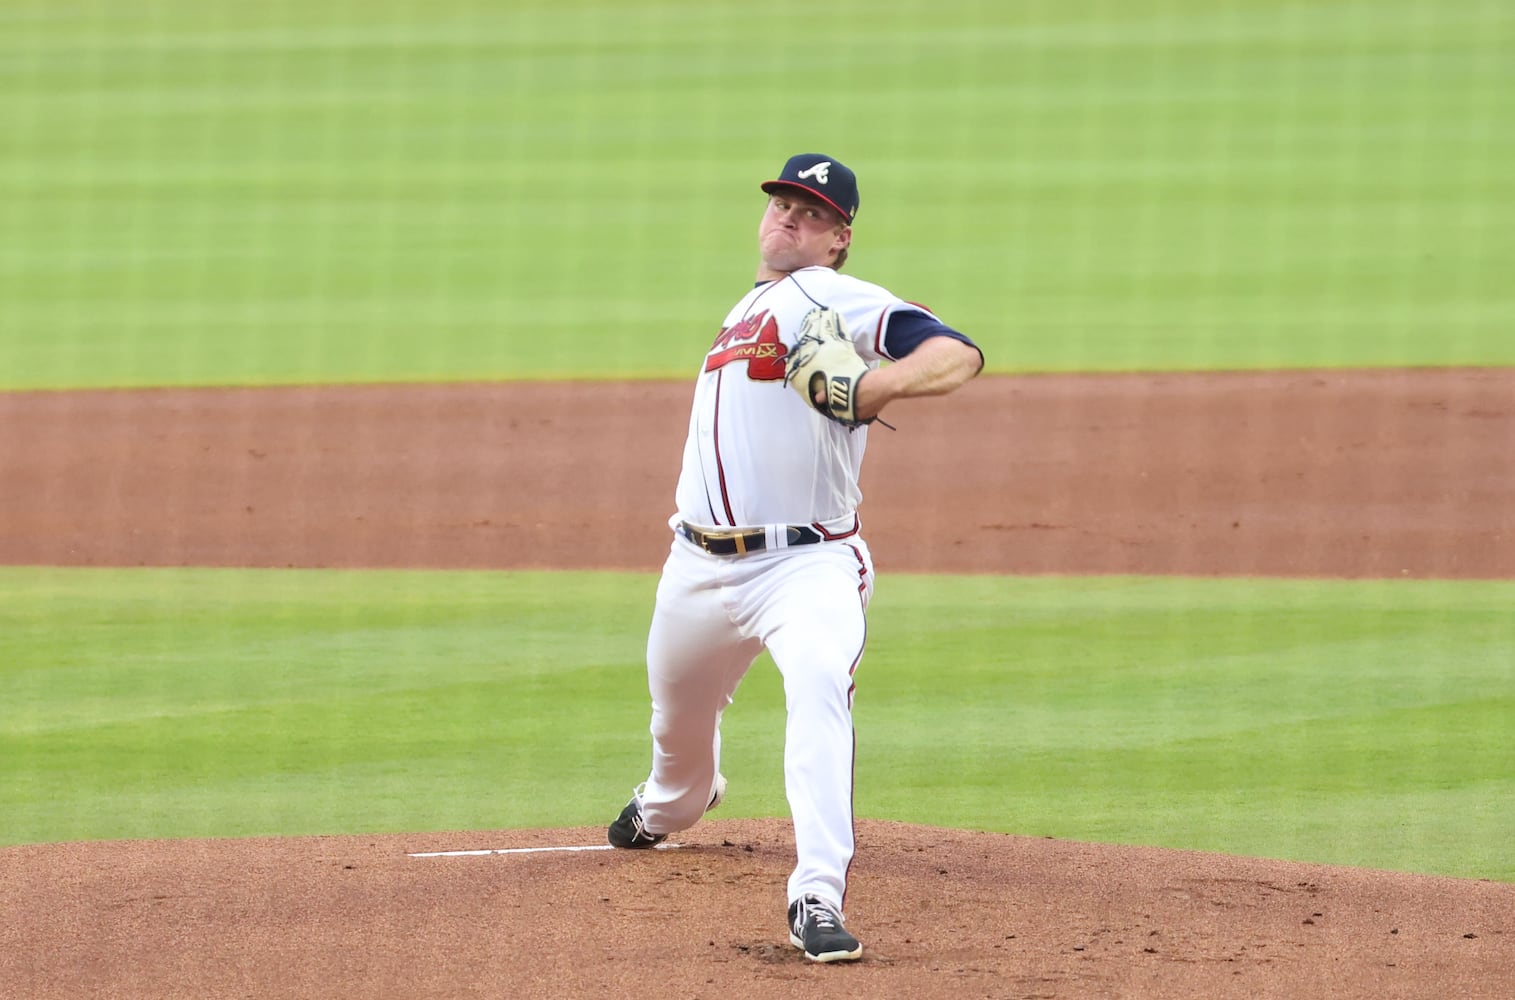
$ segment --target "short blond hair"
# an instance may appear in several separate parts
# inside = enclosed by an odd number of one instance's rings
[[[839,271],[843,268],[848,258],[850,246],[850,241],[848,246],[842,248],[838,253],[834,261],[829,264],[832,269]],[[839,221],[835,229],[838,234],[844,230],[849,228],[850,224],[845,217],[838,214]]]

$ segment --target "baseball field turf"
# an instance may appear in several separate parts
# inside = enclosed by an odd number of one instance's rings
[[[0,117],[11,140],[0,170],[0,386],[25,387],[686,375],[727,305],[733,278],[752,270],[754,176],[792,149],[846,150],[864,175],[856,254],[871,278],[931,305],[986,342],[992,370],[1182,369],[1425,364],[1515,364],[1511,159],[1512,15],[1502,0],[1230,0],[1104,0],[666,3],[284,0],[258,3],[20,1],[0,9]]]
[[[1515,880],[1506,832],[1512,825],[1514,583],[893,577],[880,584],[857,708],[860,814],[934,825],[1180,847]],[[5,842],[66,839],[593,825],[646,764],[646,692],[640,657],[653,581],[640,575],[179,570],[58,570],[0,569],[0,656],[10,697],[0,741]],[[728,772],[744,784],[733,815],[783,815],[780,750],[784,711],[776,671],[762,661],[744,685],[724,727]]]
[[[991,373],[1515,364],[1512,11],[1501,2],[992,2],[703,4],[276,2],[249,4],[9,2],[0,16],[0,308],[0,390],[353,382],[683,377],[752,267],[759,173],[801,148],[833,151],[860,169],[857,272],[923,300],[984,345]],[[884,576],[874,603],[858,710],[858,814],[948,826],[1515,880],[1515,581]],[[646,764],[646,694],[640,659],[655,578],[645,574],[0,567],[0,842],[603,824]],[[732,815],[783,815],[778,679],[760,666],[727,719],[725,751],[745,787]]]

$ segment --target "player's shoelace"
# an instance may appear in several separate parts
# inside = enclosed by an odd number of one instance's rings
[[[836,931],[840,926],[839,917],[831,907],[819,899],[807,898],[801,901],[797,919],[800,928],[804,928],[807,922],[813,919],[818,929],[829,931]]]
[[[647,831],[642,813],[639,808],[632,818],[633,834],[633,839],[642,840],[652,840],[657,839],[657,835],[652,834]]]

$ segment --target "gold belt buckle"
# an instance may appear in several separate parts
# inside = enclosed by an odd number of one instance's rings
[[[732,540],[735,544],[737,554],[744,556],[747,552],[747,539],[750,532],[733,531],[717,531],[713,532],[701,531],[696,531],[704,541],[717,540]],[[709,551],[709,544],[701,544],[705,549]]]

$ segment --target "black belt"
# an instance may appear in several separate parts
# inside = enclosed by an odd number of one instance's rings
[[[741,555],[763,550],[767,547],[766,531],[762,529],[706,531],[692,526],[685,522],[680,522],[675,530],[694,544],[714,555]],[[824,540],[822,534],[810,526],[785,526],[788,546],[815,544]]]

